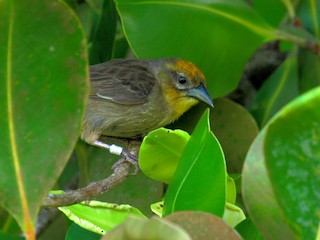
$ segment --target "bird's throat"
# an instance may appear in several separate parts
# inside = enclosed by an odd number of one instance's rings
[[[180,91],[175,89],[171,87],[166,86],[163,88],[165,99],[166,101],[168,106],[171,113],[171,121],[176,121],[179,117],[193,106],[197,104],[199,101],[194,98],[186,96]]]

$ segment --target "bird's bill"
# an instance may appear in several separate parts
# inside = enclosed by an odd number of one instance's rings
[[[196,99],[205,103],[212,107],[214,107],[213,101],[212,100],[205,86],[201,83],[200,84],[198,87],[194,88],[188,90],[188,96],[196,98]]]

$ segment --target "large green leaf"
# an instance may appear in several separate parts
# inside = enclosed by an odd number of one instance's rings
[[[0,232],[0,237],[1,239],[10,240],[24,240],[25,238],[17,236],[12,236],[2,232]]]
[[[241,173],[243,163],[248,150],[252,142],[257,135],[259,131],[257,124],[255,120],[249,112],[245,108],[238,104],[228,99],[222,98],[215,101],[215,107],[211,113],[210,118],[213,132],[218,139],[221,145],[224,152],[227,164],[228,173]]]
[[[110,230],[126,220],[129,215],[135,215],[141,217],[145,216],[137,209],[128,205],[121,205],[96,201],[88,201],[69,206],[59,207],[59,210],[63,212],[68,218],[83,228],[96,233],[103,235]]]
[[[254,225],[252,221],[249,219],[245,219],[245,220],[238,224],[235,228],[240,235],[241,235],[243,239],[254,240],[263,240],[263,238],[261,234]]]
[[[301,19],[302,25],[302,26],[315,36],[316,38],[320,39],[320,5],[318,1],[316,0],[306,0],[304,1],[300,1],[298,6],[297,7],[297,16]]]
[[[65,237],[65,240],[77,240],[81,239],[90,240],[97,240],[101,239],[101,235],[90,231],[80,227],[80,226],[74,223],[72,223],[69,228]]]
[[[231,226],[234,227],[247,218],[246,217],[242,209],[236,205],[232,204],[227,202],[226,205],[223,217],[223,220]]]
[[[320,85],[320,56],[316,55],[305,49],[299,49],[298,62],[299,84],[300,89],[303,93],[304,92]]]
[[[139,165],[144,174],[149,177],[156,180],[161,181],[165,183],[169,183],[175,171],[181,156],[190,136],[187,132],[180,130],[172,130],[163,128],[159,128],[151,132],[144,138],[140,148],[139,157]]]
[[[288,221],[291,228],[299,238],[306,239],[315,239],[319,224],[320,202],[319,188],[320,184],[320,113],[320,87],[315,90],[309,92],[295,101],[285,109],[277,120],[271,122],[266,133],[265,142],[266,164],[276,197]],[[303,115],[303,121],[300,120]]]
[[[320,56],[312,53],[306,49],[299,49],[298,62],[299,78],[300,84],[300,88],[303,92],[320,85]],[[317,38],[320,39],[320,5],[317,1],[313,0],[306,1],[300,1],[297,10],[297,15],[301,20],[303,27],[311,33]]]
[[[72,11],[59,1],[30,1],[24,2],[14,1],[0,1],[0,30],[2,34],[0,41],[0,79],[1,83],[0,94],[0,143],[1,147],[0,166],[0,204],[12,214],[29,238],[33,239],[33,230],[37,214],[42,201],[54,183],[64,167],[71,153],[79,134],[80,128],[80,122],[84,109],[84,103],[87,96],[87,80],[88,76],[86,46],[83,32],[79,22]]]
[[[275,238],[282,239],[288,239],[293,237],[297,239],[315,239],[318,230],[319,222],[319,209],[320,197],[319,193],[320,179],[319,169],[320,167],[320,112],[319,108],[320,100],[320,87],[308,92],[296,99],[281,110],[270,122],[264,129],[254,143],[248,154],[243,175],[243,190],[245,202],[252,219],[267,239]]]
[[[177,57],[183,58],[193,62],[201,68],[207,78],[209,91],[213,97],[218,97],[230,92],[236,87],[246,63],[256,48],[266,41],[274,38],[274,30],[268,25],[244,1],[238,0],[216,0],[212,1],[202,0],[197,1],[179,0],[150,1],[146,0],[116,0],[118,10],[123,24],[124,30],[130,45],[135,54],[140,58]]]
[[[283,19],[284,19],[287,13],[287,11],[286,7],[284,3],[286,1],[272,0],[265,1],[263,0],[252,0],[252,5],[255,10],[270,24],[275,27],[278,27]]]
[[[242,177],[242,192],[245,205],[250,217],[255,224],[266,239],[293,239],[293,234],[287,225],[278,203],[276,200],[266,168],[263,156],[263,140],[265,136],[265,131],[262,131],[254,141],[249,151],[245,161]]]
[[[296,51],[289,56],[287,58],[283,64],[269,77],[257,94],[252,107],[252,112],[260,126],[263,127],[272,116],[286,104],[297,96],[299,95],[298,81],[297,64],[297,58]]]
[[[113,0],[103,0],[103,6],[101,10],[101,14],[100,14],[98,23],[96,24],[94,33],[90,40],[90,64],[95,64],[103,62],[111,59],[113,50],[113,45],[115,37],[117,20],[116,11]]]
[[[216,215],[222,217],[224,211],[226,199],[226,170],[224,156],[221,147],[219,143],[210,130],[209,119],[209,111],[206,111],[198,123],[181,157],[175,174],[172,178],[165,196],[164,207],[164,216],[177,211],[188,210],[197,210],[215,214]]]

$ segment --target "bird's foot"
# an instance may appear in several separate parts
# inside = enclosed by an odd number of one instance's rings
[[[133,154],[126,151],[121,147],[114,145],[115,144],[110,145],[97,140],[95,141],[94,141],[92,145],[107,149],[111,153],[117,155],[122,156],[112,167],[112,169],[116,168],[119,165],[124,162],[128,162],[134,165],[135,166],[135,170],[133,174],[134,175],[135,175],[140,172],[140,169],[138,163],[138,158]]]
[[[112,169],[114,170],[116,167],[125,162],[128,162],[132,164],[135,168],[134,172],[131,174],[135,175],[139,173],[140,172],[140,168],[138,162],[138,158],[134,155],[124,150],[123,149],[121,154],[122,156],[114,165],[113,163]]]

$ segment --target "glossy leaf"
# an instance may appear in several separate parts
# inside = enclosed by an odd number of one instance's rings
[[[300,1],[297,7],[297,15],[301,20],[302,26],[311,33],[317,38],[320,39],[320,5],[318,1],[316,0],[310,0],[306,1]]]
[[[90,40],[90,64],[95,64],[99,63],[104,62],[111,59],[113,50],[113,44],[115,39],[117,19],[116,12],[113,0],[104,0],[103,5],[101,11],[101,15],[99,16],[99,20],[95,27],[94,33]]]
[[[276,200],[268,174],[265,165],[263,157],[264,152],[263,149],[263,140],[265,136],[265,131],[262,131],[254,141],[249,151],[245,161],[242,177],[242,192],[245,205],[251,219],[263,235],[265,239],[293,239],[293,234],[290,229],[286,224],[286,220],[283,215],[279,204]]]
[[[2,233],[11,235],[18,236],[22,234],[22,231],[17,222],[9,213],[2,208],[0,208],[0,224],[1,228],[0,233],[2,232]],[[1,236],[0,238],[1,240]]]
[[[252,107],[252,113],[255,117],[259,125],[262,127],[266,124],[269,119],[286,104],[293,99],[299,95],[298,83],[297,64],[297,57],[295,53],[290,56],[288,56],[284,63],[269,77],[257,94]]]
[[[78,240],[82,239],[89,240],[97,240],[101,239],[101,235],[87,230],[82,228],[76,224],[74,223],[72,223],[69,228],[65,238],[65,240]]]
[[[200,240],[204,239],[209,240],[223,239],[234,240],[240,240],[241,238],[236,231],[235,231],[225,222],[220,218],[211,214],[201,212],[187,211],[183,211],[181,212],[177,212],[168,216],[165,219],[177,224],[187,231],[190,236],[191,236],[193,240]]]
[[[187,232],[180,227],[168,221],[159,218],[143,219],[135,217],[130,217],[122,224],[108,233],[108,234],[103,237],[102,240],[130,240],[143,239],[166,240],[191,240],[191,237],[187,233]]]
[[[222,96],[232,91],[237,85],[246,63],[255,50],[263,43],[274,38],[274,30],[268,25],[244,1],[236,0],[195,1],[179,0],[154,1],[142,0],[117,0],[117,7],[123,24],[124,30],[130,45],[137,57],[142,58],[177,57],[192,61],[202,69],[208,81],[208,88],[212,97]]]
[[[254,225],[252,221],[249,219],[245,219],[245,220],[238,224],[235,228],[242,238],[246,240],[263,240],[264,238]]]
[[[235,182],[231,177],[227,176],[227,185],[226,200],[228,203],[235,204],[236,200],[236,194],[237,194]]]
[[[291,228],[295,233],[298,238],[307,239],[314,239],[316,235],[319,224],[319,215],[320,197],[319,193],[320,179],[320,175],[318,171],[320,167],[320,111],[319,107],[320,101],[320,87],[309,92],[289,105],[284,109],[280,117],[271,122],[266,133],[265,142],[266,166],[269,170],[269,174],[274,190],[277,199],[288,221]],[[300,120],[303,115],[303,121]]]
[[[209,119],[209,111],[206,111],[198,123],[183,153],[176,171],[170,183],[165,196],[164,203],[164,216],[177,211],[190,210],[204,211],[205,212],[212,213],[218,216],[222,216],[224,211],[226,196],[226,173],[224,156],[219,143],[210,130]]]
[[[248,150],[252,142],[257,135],[259,131],[256,121],[246,109],[240,105],[226,98],[222,98],[215,101],[215,108],[211,112],[210,119],[212,130],[219,141],[221,145],[224,152],[227,164],[228,173],[240,173],[242,169],[242,166]]]
[[[276,237],[282,239],[294,238],[309,239],[315,239],[317,233],[319,222],[319,192],[320,178],[318,172],[319,167],[320,131],[320,113],[319,109],[320,99],[320,87],[308,92],[296,99],[281,110],[270,122],[259,135],[249,152],[245,165],[243,176],[243,192],[246,205],[252,219],[263,234],[267,239]]]
[[[12,236],[2,232],[0,232],[0,237],[1,239],[10,240],[23,240],[26,238],[17,236]]]
[[[96,201],[88,201],[69,206],[61,207],[57,208],[61,211],[71,220],[83,228],[96,233],[103,235],[107,232],[121,223],[130,215],[136,215],[141,217],[145,216],[137,209],[128,205],[121,205]]]
[[[151,132],[144,138],[140,148],[139,157],[139,165],[144,174],[149,177],[156,180],[161,181],[165,183],[169,183],[171,178],[174,174],[179,161],[185,147],[190,137],[188,133],[184,131],[180,130],[172,130],[163,128],[159,128]]]
[[[78,17],[80,21],[82,26],[85,33],[86,39],[90,39],[91,33],[92,35],[94,25],[96,18],[95,16],[97,15],[95,11],[94,10],[90,8],[89,4],[86,2],[79,3],[79,2],[72,0],[68,0],[64,2],[66,2],[68,3],[71,8],[72,6],[72,8]]]
[[[305,49],[301,49],[299,50],[298,61],[299,85],[301,91],[304,92],[309,90],[315,87],[320,86],[320,56],[318,56]]]
[[[287,10],[284,1],[274,0],[262,1],[264,0],[252,0],[252,7],[272,26],[277,28],[284,19],[287,14]]]
[[[0,93],[0,143],[1,147],[0,166],[0,204],[12,214],[27,235],[29,239],[33,239],[35,222],[41,203],[61,172],[70,156],[80,131],[80,122],[84,109],[84,103],[87,96],[87,59],[84,35],[79,22],[72,10],[59,1],[36,1],[32,0],[27,2],[13,1],[0,1],[0,28],[2,35],[0,39],[0,60],[1,64],[0,73],[1,84]]]
[[[161,217],[162,217],[163,213],[163,208],[164,202],[162,201],[160,202],[158,202],[154,203],[150,206],[152,211],[156,216]]]
[[[244,213],[241,208],[233,204],[231,204],[227,202],[226,205],[223,217],[223,220],[229,224],[230,226],[234,227],[244,220],[246,217]]]

